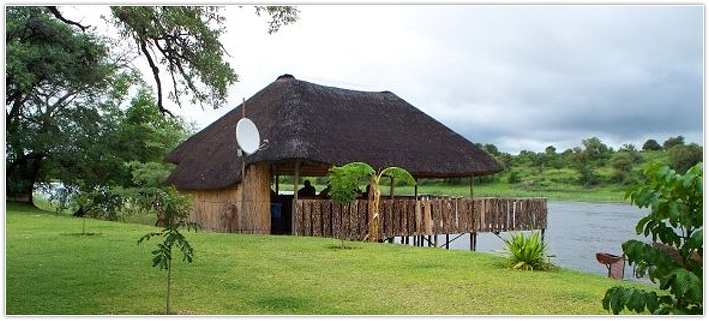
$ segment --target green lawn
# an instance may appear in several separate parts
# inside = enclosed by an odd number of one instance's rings
[[[411,247],[394,244],[350,243],[355,249],[339,249],[340,240],[299,237],[232,234],[201,232],[187,235],[195,248],[196,260],[191,265],[177,260],[173,274],[174,294],[173,309],[181,314],[363,314],[609,314],[601,308],[601,299],[607,288],[620,284],[646,286],[573,271],[537,272],[512,271],[501,267],[501,259],[489,254],[461,251]],[[165,273],[150,265],[154,243],[137,245],[136,240],[146,232],[156,230],[149,226],[87,219],[87,231],[94,235],[81,236],[81,220],[6,203],[6,314],[159,314],[164,312]]]

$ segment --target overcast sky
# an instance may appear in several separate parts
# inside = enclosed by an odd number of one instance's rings
[[[272,35],[267,34],[266,18],[255,16],[252,7],[226,7],[227,32],[222,39],[229,54],[227,59],[241,79],[230,91],[229,105],[217,110],[203,110],[197,106],[173,107],[175,112],[205,127],[286,72],[299,79],[325,85],[360,90],[391,91],[473,142],[496,144],[500,150],[515,153],[523,149],[541,151],[550,144],[561,150],[580,145],[582,139],[596,136],[615,148],[625,143],[633,143],[639,148],[650,137],[662,142],[670,136],[684,135],[687,142],[703,143],[703,7],[697,6],[363,6],[300,6],[300,20]]]

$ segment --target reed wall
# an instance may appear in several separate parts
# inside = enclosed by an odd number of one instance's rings
[[[193,211],[188,220],[202,224],[202,228],[212,230],[230,232],[270,234],[270,181],[271,177],[269,164],[264,161],[247,166],[245,176],[241,182],[227,188],[214,190],[181,190],[180,192],[192,195]],[[248,187],[243,189],[243,185]]]

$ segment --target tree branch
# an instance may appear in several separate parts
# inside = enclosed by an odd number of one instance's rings
[[[85,32],[87,28],[91,27],[89,26],[84,26],[79,23],[67,19],[63,17],[63,16],[60,12],[56,6],[46,6],[46,7],[56,18],[65,23],[71,25],[76,26],[82,30],[82,32]]]
[[[150,53],[147,48],[145,41],[141,39],[140,42],[140,46],[141,50],[145,55],[151,68],[157,87],[157,93],[158,99],[157,104],[160,111],[164,114],[168,114],[174,117],[172,113],[163,107],[162,102],[162,88],[161,81],[159,75],[159,69],[155,64]]]

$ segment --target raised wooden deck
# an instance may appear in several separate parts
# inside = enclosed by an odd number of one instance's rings
[[[391,198],[383,197],[380,201],[380,238],[385,239],[410,236],[427,236],[445,234],[516,231],[546,229],[547,225],[547,198],[483,198],[457,197],[420,197],[418,201],[411,197],[401,197]],[[338,238],[352,240],[361,240],[367,235],[368,213],[367,200],[356,200],[350,204],[339,204],[331,200],[321,199],[298,199],[295,203],[292,231],[294,235]]]

